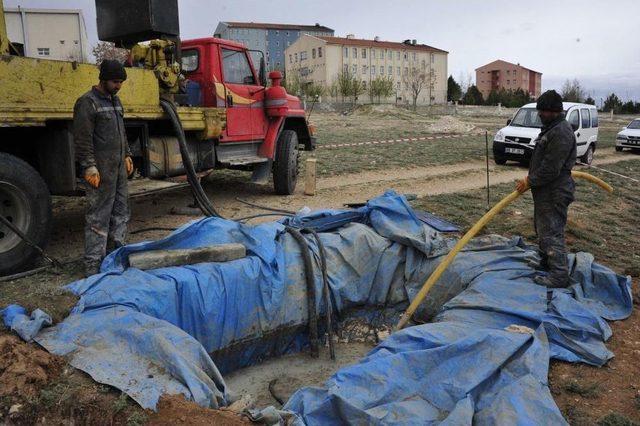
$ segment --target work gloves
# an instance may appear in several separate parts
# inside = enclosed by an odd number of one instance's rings
[[[522,179],[520,179],[516,181],[516,190],[521,194],[525,192],[530,188],[528,180],[528,176],[526,176]]]
[[[132,172],[133,174],[134,167],[132,158],[130,156],[126,156],[128,157],[125,157],[125,164],[126,168],[127,176],[131,176]]]
[[[100,175],[97,168],[94,166],[92,166],[85,169],[84,176],[85,181],[86,181],[93,187],[97,189],[99,187],[100,181]]]
[[[98,170],[94,165],[85,169],[84,178],[92,187],[98,189],[100,182],[100,174]],[[129,176],[133,173],[134,167],[132,157],[128,156],[124,158],[127,175]]]

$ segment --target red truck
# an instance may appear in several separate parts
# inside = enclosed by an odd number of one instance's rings
[[[164,179],[185,174],[186,170],[172,122],[161,106],[161,99],[170,99],[176,107],[177,115],[184,131],[186,150],[196,173],[219,168],[231,168],[252,171],[255,179],[264,181],[272,173],[276,194],[292,194],[296,185],[299,149],[314,150],[315,142],[299,99],[286,93],[279,72],[269,73],[270,85],[267,81],[263,58],[257,71],[246,47],[235,42],[211,37],[184,41],[178,40],[177,1],[164,1],[164,8],[145,15],[131,12],[134,3],[146,8],[154,2],[127,0],[96,0],[100,38],[112,41],[126,39],[131,55],[127,80],[119,94],[125,109],[125,125],[136,168],[142,178]],[[98,81],[98,68],[94,65],[22,57],[8,39],[4,20],[0,19],[0,214],[40,247],[46,246],[51,226],[51,195],[80,195],[72,134],[73,105],[76,99]],[[0,221],[0,276],[23,269],[38,259],[38,252]],[[101,28],[113,24],[113,37],[102,37]],[[158,31],[157,26],[163,19],[169,23]],[[132,187],[143,186],[138,179]],[[144,40],[153,40],[149,43],[135,44]],[[0,0],[0,18],[3,14]]]

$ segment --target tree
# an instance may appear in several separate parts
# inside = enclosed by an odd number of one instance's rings
[[[382,98],[387,98],[394,94],[393,81],[390,77],[379,76],[372,80],[369,87],[369,94],[371,98],[372,103],[376,97],[379,104]]]
[[[576,78],[572,81],[567,79],[563,85],[562,92],[561,94],[564,102],[583,102],[586,94],[579,81]]]
[[[471,85],[463,96],[462,100],[465,105],[482,105],[484,102],[483,95],[479,90],[476,85]]]
[[[420,94],[424,88],[428,88],[433,89],[433,85],[435,78],[434,70],[420,70],[414,67],[404,76],[405,83],[408,87],[412,97],[413,110],[417,110],[417,101]]]
[[[345,98],[350,96],[352,92],[352,86],[355,79],[347,69],[338,75],[337,81],[338,91],[342,98],[343,104]]]
[[[123,63],[128,59],[129,55],[129,51],[121,48],[117,48],[114,43],[108,42],[100,41],[93,47],[92,52],[96,59],[96,64],[99,66],[104,59],[116,60]]]
[[[462,90],[459,84],[455,80],[451,74],[447,81],[447,100],[452,102],[459,101],[462,96]]]
[[[287,74],[282,84],[286,89],[287,93],[298,96],[302,94],[302,82],[297,71],[293,70]]]
[[[338,95],[340,92],[339,88],[339,84],[337,80],[333,80],[331,84],[327,87],[327,93],[331,98],[336,99],[337,99]]]
[[[326,87],[324,85],[311,82],[312,83],[307,83],[302,86],[302,91],[305,96],[312,100],[320,97],[324,95],[326,91]]]
[[[365,92],[366,88],[364,82],[359,80],[355,75],[352,78],[351,87],[351,91],[350,95],[352,96],[353,102],[354,104],[357,103],[359,96]]]
[[[622,103],[620,99],[613,93],[606,98],[606,99],[603,106],[603,110],[604,112],[608,112],[613,110],[614,113],[620,113],[621,107],[622,107]]]
[[[595,100],[590,96],[588,96],[585,100],[584,102],[587,104],[594,105],[595,105]]]

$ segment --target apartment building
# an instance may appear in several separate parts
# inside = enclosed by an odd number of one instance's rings
[[[407,104],[412,102],[411,85],[412,76],[424,74],[426,81],[418,96],[417,104],[425,105],[446,103],[448,52],[411,40],[400,42],[382,41],[378,38],[372,39],[358,39],[351,35],[344,37],[336,37],[303,35],[298,40],[285,50],[286,76],[297,75],[303,84],[311,82],[329,87],[334,84],[341,72],[347,72],[358,77],[366,88],[379,76],[393,80],[394,96],[386,100]],[[367,99],[365,94],[362,99]]]
[[[516,90],[520,88],[534,98],[540,97],[542,84],[541,85],[542,73],[527,68],[520,65],[501,60],[497,60],[476,69],[476,85],[483,96],[486,99],[491,91],[503,89],[508,90]]]
[[[304,25],[269,23],[239,22],[224,21],[219,23],[213,36],[239,42],[245,44],[248,48],[264,52],[268,70],[284,70],[285,62],[284,50],[292,44],[302,35],[307,34],[317,36],[334,36],[334,30],[320,24],[310,25]],[[259,54],[253,53],[254,62],[259,61]]]
[[[82,10],[60,9],[40,9],[6,8],[4,12],[8,36],[14,47],[29,57],[86,62],[88,58],[87,54],[88,40]]]

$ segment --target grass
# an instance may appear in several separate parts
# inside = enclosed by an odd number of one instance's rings
[[[637,212],[640,211],[640,195],[637,191],[637,185],[622,178],[591,170],[589,172],[609,182],[615,189],[614,194],[606,194],[592,184],[582,181],[577,181],[576,201],[570,206],[568,224],[566,232],[568,248],[573,251],[585,251],[593,253],[598,261],[615,269],[620,272],[634,276],[640,276],[640,243]],[[415,207],[433,212],[458,224],[465,230],[475,223],[486,211],[486,194],[483,189],[466,192],[440,195],[422,198],[413,203]],[[505,235],[521,235],[530,241],[536,241],[532,222],[533,214],[533,204],[530,194],[525,194],[504,210],[498,219],[488,224],[482,233],[495,233]],[[630,160],[607,166],[610,170],[640,179],[640,161]],[[491,206],[515,189],[514,185],[510,183],[491,187]]]
[[[640,423],[634,421],[623,415],[616,413],[610,413],[598,421],[598,426],[640,426]]]
[[[596,398],[602,391],[601,387],[599,383],[584,383],[575,379],[574,379],[566,383],[565,383],[563,387],[565,391],[579,395],[583,397],[590,398]]]

